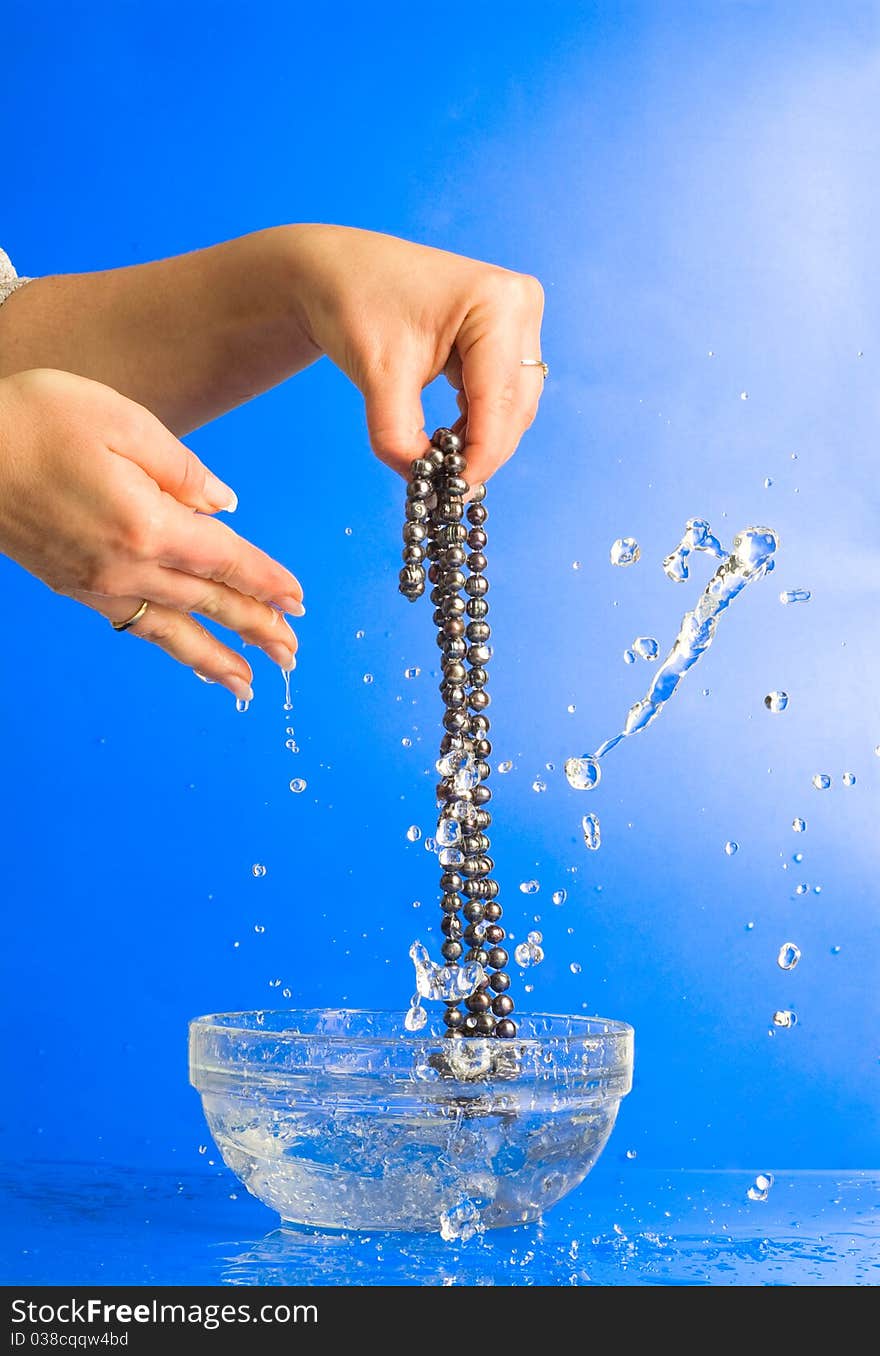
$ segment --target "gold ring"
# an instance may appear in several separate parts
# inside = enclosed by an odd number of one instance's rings
[[[543,376],[546,380],[549,374],[549,367],[547,363],[541,359],[533,358],[520,359],[520,365],[530,367],[539,367],[542,371]]]
[[[128,619],[121,622],[115,622],[111,621],[112,628],[117,632],[122,632],[128,630],[144,616],[149,606],[149,600],[143,600],[135,611]]]

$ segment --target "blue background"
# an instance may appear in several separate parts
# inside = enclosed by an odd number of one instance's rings
[[[477,4],[463,13],[399,5],[6,3],[0,117],[7,139],[0,238],[23,274],[96,269],[160,257],[283,221],[326,220],[380,229],[538,274],[548,292],[544,347],[553,369],[539,420],[488,497],[493,615],[493,763],[510,757],[516,770],[495,780],[495,850],[511,931],[543,930],[547,960],[528,975],[534,1009],[599,1012],[637,1027],[637,1079],[607,1154],[658,1166],[854,1167],[877,1164],[878,790],[877,486],[880,10],[872,3]],[[4,1157],[206,1168],[202,1114],[186,1079],[186,1020],[199,1013],[281,1003],[404,1006],[413,987],[407,948],[415,936],[434,941],[435,864],[406,826],[430,831],[438,712],[428,606],[410,609],[395,591],[403,485],[368,454],[360,395],[327,362],[194,436],[190,443],[240,494],[236,527],[295,568],[307,589],[293,718],[301,753],[288,753],[278,671],[256,655],[256,700],[246,716],[157,651],[124,638],[4,562],[2,975],[6,1057],[0,1149]],[[614,733],[653,675],[650,665],[623,666],[622,652],[636,634],[656,635],[665,651],[711,570],[699,557],[688,585],[670,585],[659,566],[692,515],[705,515],[728,545],[737,528],[766,522],[783,540],[776,574],[746,591],[720,624],[716,644],[655,726],[609,756],[601,789],[589,797],[568,789],[560,765]],[[638,538],[643,559],[626,572],[609,566],[608,547],[619,534]],[[602,850],[586,853],[578,824],[589,809],[602,818]],[[782,974],[774,957],[789,938],[804,952],[796,972]],[[452,417],[447,389],[427,393],[430,422]],[[762,697],[776,687],[792,695],[786,714],[769,716]],[[772,1011],[796,1008],[798,1027],[770,1034]],[[778,592],[809,587],[811,603],[782,608]],[[833,774],[830,792],[811,788],[816,771]]]

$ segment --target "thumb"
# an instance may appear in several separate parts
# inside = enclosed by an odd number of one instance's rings
[[[424,428],[425,419],[421,401],[421,378],[415,370],[408,371],[399,367],[392,371],[385,370],[372,376],[364,390],[368,430],[372,448],[378,458],[402,475],[407,476],[411,461],[421,455],[429,444]]]
[[[153,415],[144,409],[135,427],[125,439],[113,439],[111,451],[139,465],[160,487],[184,505],[203,512],[234,511],[238,503],[236,493],[216,476]]]

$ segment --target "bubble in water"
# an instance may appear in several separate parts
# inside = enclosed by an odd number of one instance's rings
[[[724,851],[726,855],[731,856],[735,855],[739,849],[739,843],[733,840],[728,840],[724,846]]]
[[[236,711],[240,713],[248,712],[250,702],[248,699],[236,698],[235,707]]]
[[[289,788],[293,793],[298,794],[302,793],[307,788],[307,783],[305,779],[301,778],[293,778],[289,784]]]
[[[252,867],[252,875],[257,878],[264,877],[267,873],[267,869],[265,865],[261,863],[254,863]]]
[[[372,673],[367,672],[363,676],[363,683],[368,685],[374,683],[374,677]]]
[[[522,893],[529,895],[533,895],[539,892],[540,888],[540,884],[536,879],[531,879],[520,883],[519,888]]]
[[[807,831],[807,823],[803,818],[795,817],[792,822],[792,829],[796,832],[801,833]]]
[[[423,833],[418,825],[411,825],[406,831],[406,838],[411,842],[415,842],[419,841]]]
[[[788,971],[793,970],[797,965],[801,957],[801,952],[797,945],[792,942],[785,942],[780,948],[777,957],[777,965],[782,969]]]
[[[542,778],[538,777],[532,782],[532,790],[537,793],[544,793],[547,789],[547,783]]]
[[[457,1241],[466,1242],[484,1231],[478,1208],[474,1202],[467,1200],[460,1203],[450,1210],[442,1212],[439,1217],[441,1238],[447,1242]],[[454,1054],[463,1056],[466,1052],[455,1049]],[[450,1056],[450,1065],[455,1073],[454,1060]],[[487,1070],[492,1066],[490,1060]],[[469,1070],[465,1077],[471,1076]]]
[[[811,597],[811,591],[803,589],[792,589],[780,593],[779,598],[780,602],[785,605],[789,604],[809,601]]]
[[[850,772],[845,772],[842,776],[842,781],[844,785],[849,787],[856,784],[856,777],[854,773]]]
[[[626,664],[630,665],[635,663],[637,657],[634,651],[630,649],[626,649],[623,653],[623,659]]]
[[[570,962],[569,968],[571,972],[576,975],[582,973],[582,964],[576,961]]]
[[[597,815],[590,814],[583,817],[582,822],[582,826],[584,841],[587,848],[592,851],[599,849],[601,845],[601,835],[600,822]]]
[[[787,707],[789,703],[789,697],[787,693],[783,691],[772,691],[765,696],[764,700],[764,704],[767,709],[775,714],[784,711]]]
[[[573,789],[582,790],[590,790],[598,786],[601,776],[601,768],[597,759],[589,754],[579,758],[573,757],[567,759],[564,765],[564,770],[567,781]]]
[[[452,817],[442,816],[438,822],[435,841],[442,848],[450,848],[461,842],[462,835],[460,823]]]
[[[822,790],[829,789],[832,783],[832,779],[830,775],[822,773],[817,773],[812,779],[812,784],[814,788]]]
[[[610,560],[612,565],[620,567],[630,566],[638,561],[641,553],[639,543],[632,537],[616,539],[610,549]]]
[[[565,889],[561,889],[554,892],[551,897],[554,905],[560,906],[565,903],[567,896],[567,892]]]
[[[404,677],[407,679],[413,679],[419,676],[421,672],[421,668],[415,666],[404,669]]]
[[[639,657],[649,662],[654,662],[658,658],[660,646],[658,641],[652,637],[640,636],[635,638],[632,644],[632,648]]]

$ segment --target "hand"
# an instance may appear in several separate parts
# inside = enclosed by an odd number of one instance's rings
[[[521,358],[539,358],[543,292],[536,278],[380,234],[340,227],[315,225],[288,228],[300,318],[306,336],[353,380],[365,396],[370,439],[377,456],[402,474],[427,445],[421,390],[443,371],[457,392],[461,416],[455,431],[464,431],[468,481],[484,481],[511,456],[535,416],[544,382],[540,367],[521,367]]]
[[[220,642],[188,614],[196,612],[221,624],[262,649],[283,668],[293,667],[297,641],[281,612],[303,615],[301,586],[289,571],[209,515],[235,506],[235,495],[143,407],[96,382],[55,370],[34,370],[0,380],[0,549],[58,592],[69,595],[117,623],[130,617],[144,599],[151,604],[131,632],[155,643],[207,679],[221,683],[239,698],[250,699],[252,673],[243,656]]]

